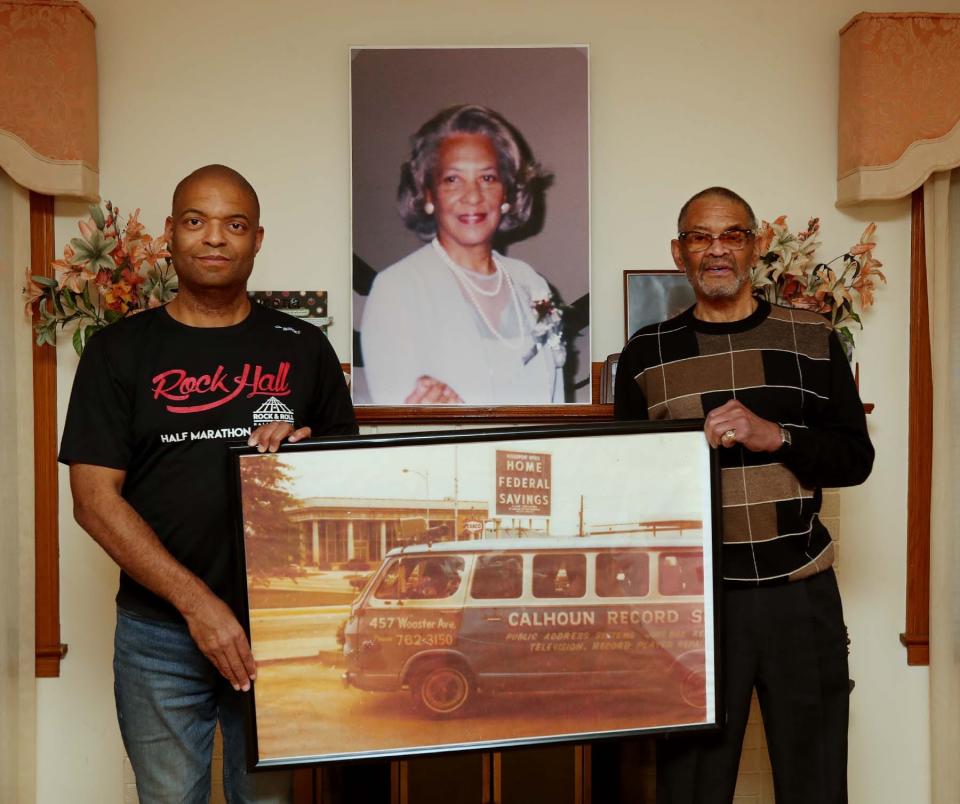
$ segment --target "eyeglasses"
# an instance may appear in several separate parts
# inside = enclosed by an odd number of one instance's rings
[[[721,244],[728,249],[737,251],[743,249],[750,238],[754,236],[754,232],[750,229],[732,228],[716,235],[700,231],[686,231],[678,233],[678,239],[684,242],[688,250],[692,253],[702,252],[710,248],[714,240],[719,240]]]

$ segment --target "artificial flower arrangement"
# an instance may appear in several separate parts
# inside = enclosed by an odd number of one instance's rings
[[[91,334],[124,317],[165,303],[174,297],[178,285],[164,238],[151,236],[138,220],[140,209],[129,215],[125,225],[120,227],[120,210],[107,200],[104,209],[99,205],[90,206],[90,217],[79,223],[80,237],[72,238],[64,248],[63,259],[54,261],[55,278],[26,275],[27,315],[38,302],[39,319],[34,325],[37,345],[56,345],[56,329],[74,328],[73,346],[80,355]]]
[[[771,302],[817,312],[828,316],[849,357],[855,344],[849,325],[856,323],[862,329],[860,313],[873,305],[877,282],[886,282],[884,274],[878,270],[883,264],[874,258],[876,223],[869,224],[856,244],[845,253],[825,263],[817,261],[814,255],[821,244],[819,218],[810,219],[805,230],[795,234],[788,229],[785,215],[770,223],[764,221],[757,234],[760,257],[751,272],[751,281],[756,293]]]
[[[566,359],[566,349],[563,338],[563,322],[562,317],[563,311],[556,305],[551,297],[532,300],[531,304],[534,320],[531,334],[535,344],[535,351],[528,357],[532,358],[538,348],[550,347],[556,367],[562,367]]]

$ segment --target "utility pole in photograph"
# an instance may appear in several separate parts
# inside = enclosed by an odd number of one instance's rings
[[[453,445],[453,467],[454,471],[453,476],[454,483],[453,488],[453,537],[455,541],[459,541],[461,534],[458,511],[459,507],[458,502],[459,494],[458,485],[459,487],[458,468],[458,450],[457,445]]]
[[[429,539],[430,523],[430,493],[429,470],[420,471],[415,469],[404,468],[400,471],[405,474],[413,474],[417,475],[423,479],[425,484],[426,497],[425,501],[426,507],[426,514],[424,536],[425,539]]]

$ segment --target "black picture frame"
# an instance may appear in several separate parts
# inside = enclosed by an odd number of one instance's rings
[[[621,422],[331,437],[284,446],[276,455],[241,446],[231,448],[235,479],[234,514],[243,602],[240,616],[258,663],[258,677],[248,697],[248,762],[253,769],[563,742],[718,727],[721,706],[719,652],[720,517],[718,460],[704,440],[699,420],[658,422]]]

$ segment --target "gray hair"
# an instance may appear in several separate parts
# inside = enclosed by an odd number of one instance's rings
[[[704,189],[688,199],[682,207],[678,216],[677,225],[678,232],[683,231],[683,221],[690,206],[699,199],[707,197],[718,197],[740,204],[746,212],[749,219],[749,228],[756,231],[757,227],[756,217],[751,207],[745,199],[735,192],[725,187],[715,186]]]
[[[510,209],[500,220],[498,231],[505,232],[518,228],[529,220],[533,210],[533,197],[536,185],[547,176],[534,160],[521,134],[497,112],[479,105],[457,105],[442,110],[424,124],[411,139],[411,156],[402,166],[397,196],[399,213],[406,227],[424,240],[431,240],[436,234],[436,220],[424,211],[427,190],[432,190],[440,145],[447,137],[457,134],[481,134],[489,138],[497,154],[499,174]]]

